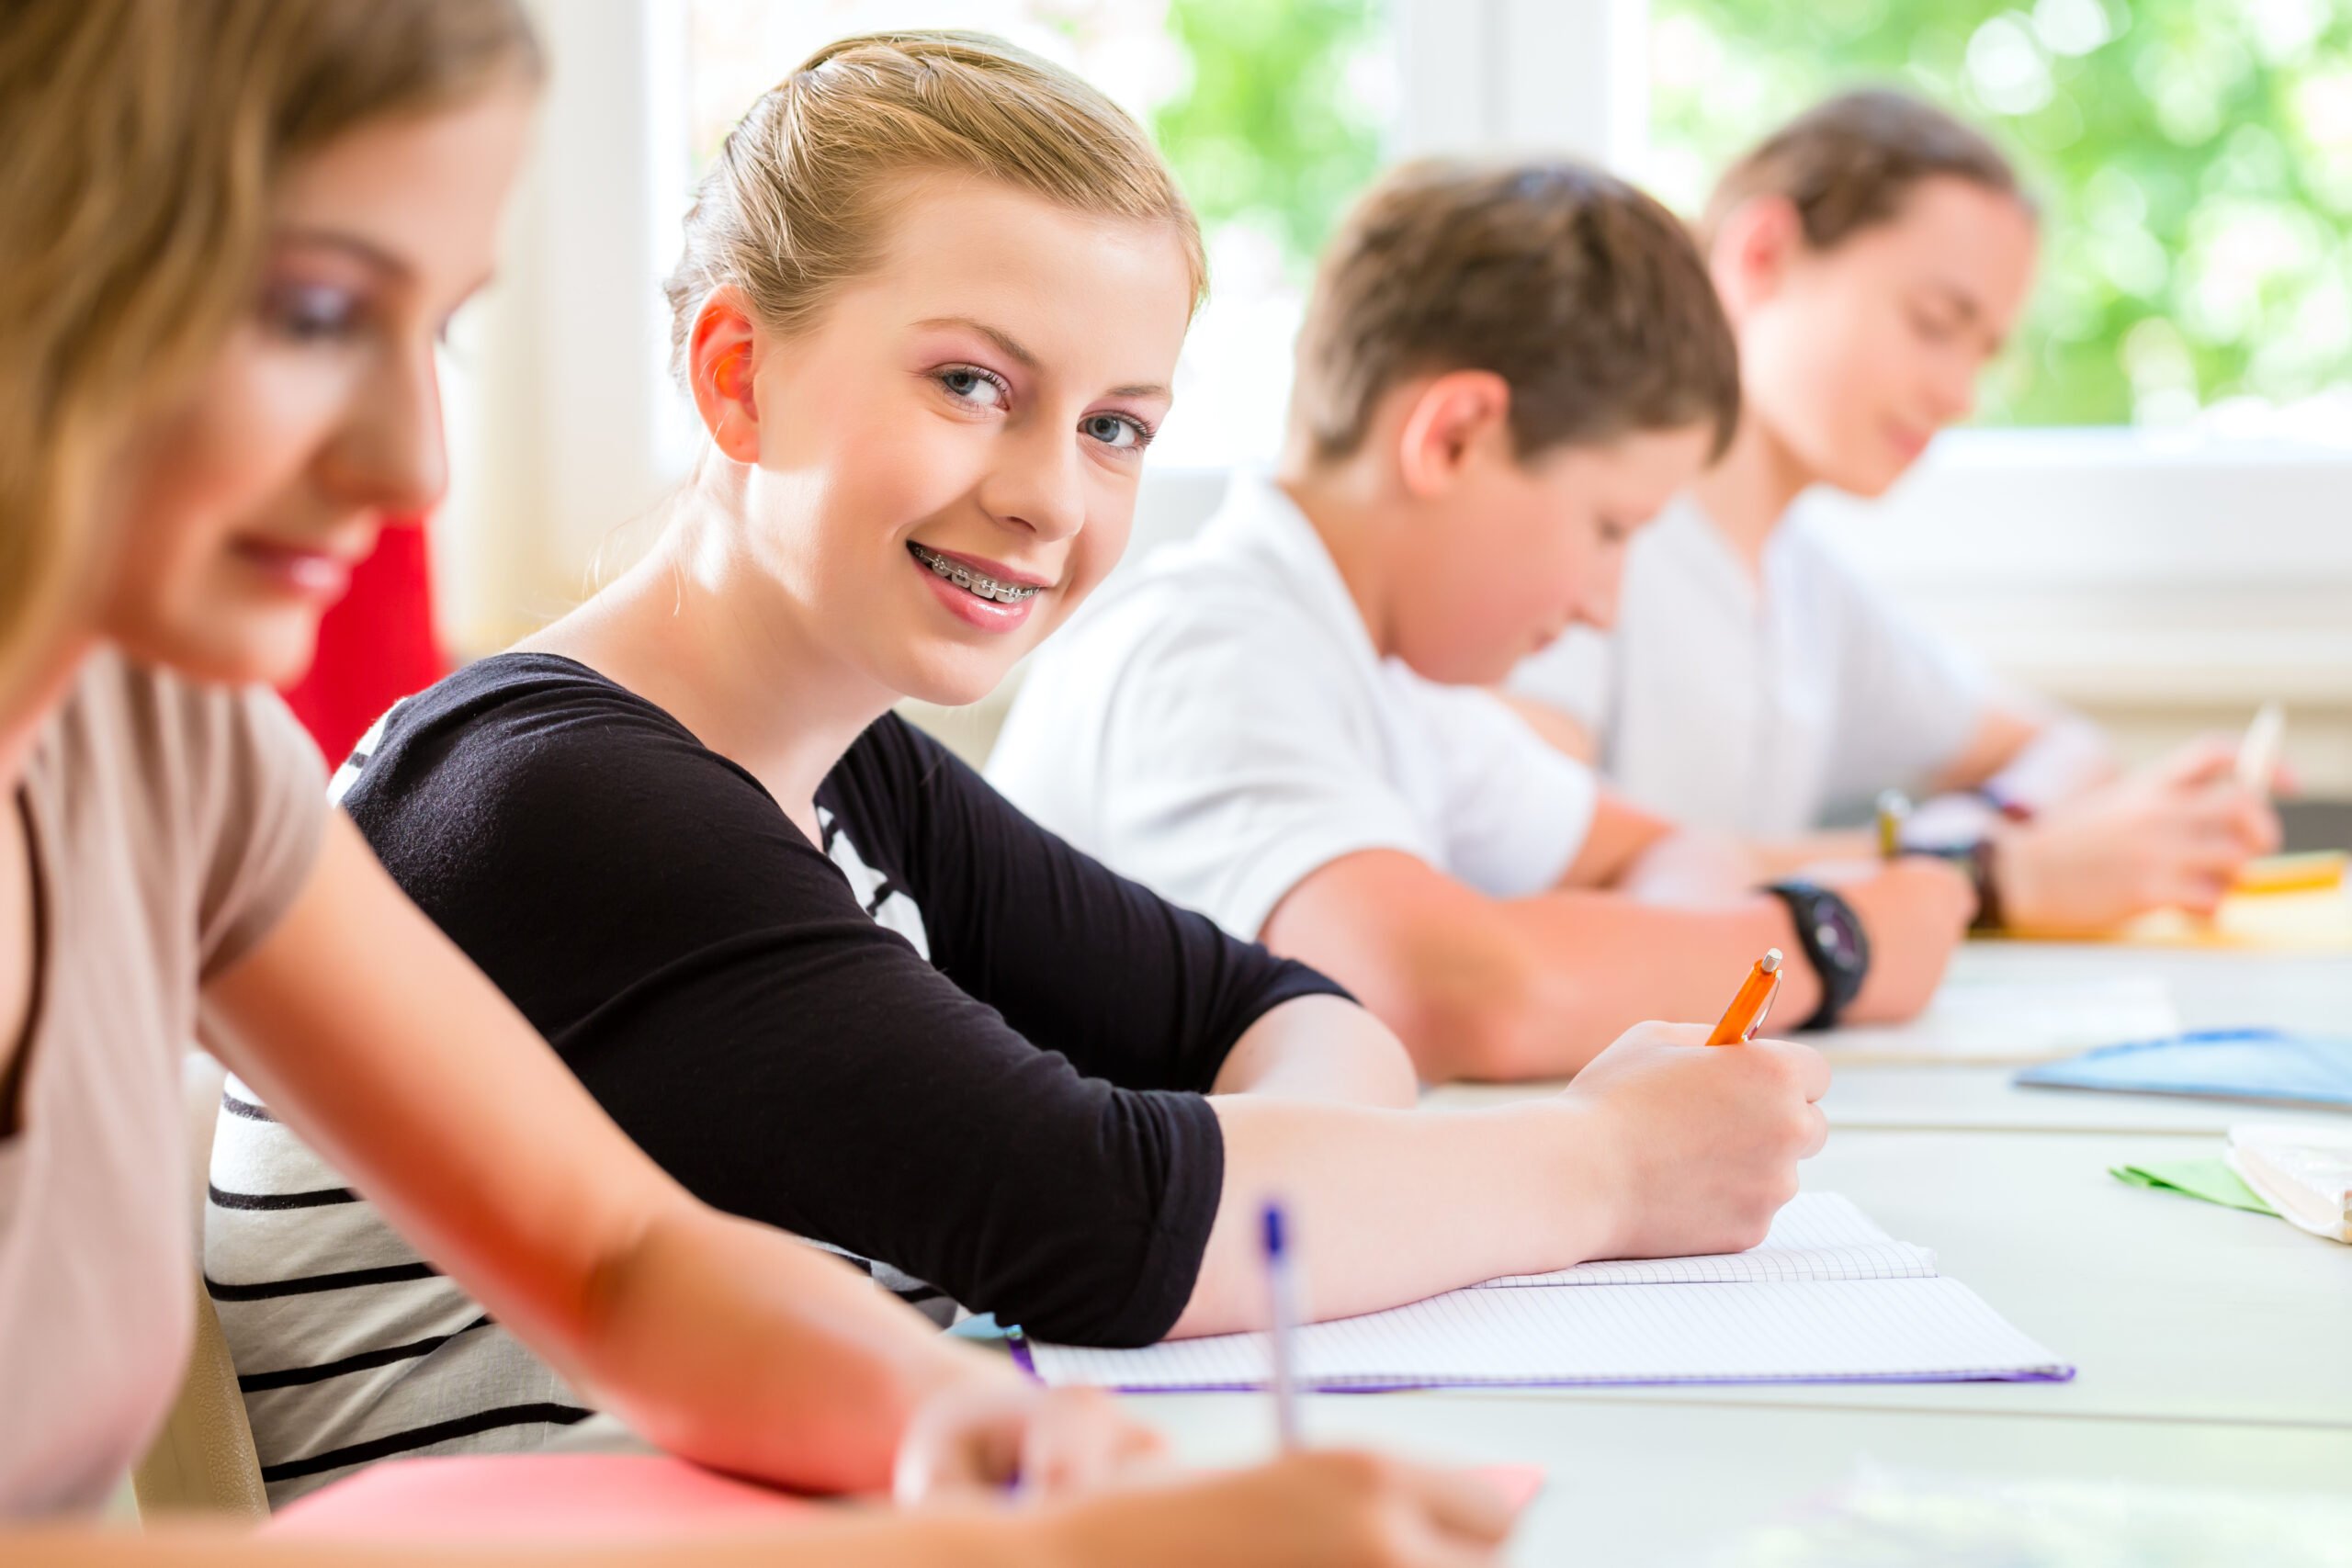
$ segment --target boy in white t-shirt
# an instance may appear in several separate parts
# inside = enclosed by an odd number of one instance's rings
[[[1568,716],[1570,728],[1533,709],[1529,717],[1566,748],[1599,760],[1611,784],[1643,806],[1687,824],[1782,841],[1860,815],[1888,787],[1945,796],[1918,819],[1917,840],[1970,846],[1991,914],[2018,928],[2103,928],[2156,905],[2211,910],[2245,859],[2276,846],[2278,824],[2259,792],[2236,784],[2227,741],[2202,743],[2140,776],[2116,779],[2100,737],[2086,722],[1999,688],[1860,581],[1791,511],[1813,484],[1875,497],[1905,473],[1935,431],[1967,416],[1978,375],[2010,331],[2029,295],[2037,248],[2037,221],[2009,164],[1984,138],[1936,108],[1898,94],[1868,91],[1828,100],[1778,131],[1724,175],[1701,226],[1714,278],[1739,341],[1744,406],[1731,446],[1631,552],[1614,633],[1579,632],[1521,665],[1510,684],[1516,696]],[[1839,841],[1814,837],[1803,852],[1818,854]]]
[[[1287,453],[1273,477],[1244,476],[1205,530],[1114,586],[1039,656],[991,758],[990,778],[1027,812],[1117,868],[1341,980],[1403,1036],[1426,1077],[1521,1077],[1570,1073],[1627,1024],[1646,1017],[1713,1019],[1759,952],[1778,945],[1792,960],[1776,1026],[1908,1016],[1929,996],[1974,906],[1965,879],[1941,864],[1909,863],[1764,891],[1745,851],[1688,835],[1611,795],[1483,689],[1573,623],[1611,620],[1624,541],[1729,438],[1737,408],[1733,343],[1699,258],[1677,220],[1629,186],[1569,164],[1487,168],[1433,163],[1397,170],[1361,202],[1326,257],[1303,331]]]

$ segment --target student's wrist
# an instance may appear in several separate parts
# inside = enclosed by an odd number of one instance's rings
[[[1868,984],[1871,959],[1871,938],[1860,911],[1838,891],[1815,882],[1794,877],[1769,885],[1766,891],[1780,900],[1788,911],[1793,941],[1816,987],[1815,1000],[1809,1010],[1786,1010],[1781,1021],[1783,1029],[1807,1030],[1835,1027]]]
[[[2015,928],[2021,929],[2036,925],[2035,912],[2041,908],[2041,886],[2034,847],[2039,835],[2032,825],[2019,824],[1997,829],[1987,834],[1975,849],[1970,867],[1979,895],[1979,910],[1972,929],[1986,931]]]
[[[1537,1213],[1553,1226],[1544,1256],[1547,1268],[1566,1268],[1591,1258],[1616,1256],[1633,1229],[1636,1181],[1631,1135],[1621,1111],[1604,1097],[1578,1094],[1574,1089],[1551,1099],[1497,1111],[1496,1115],[1524,1115],[1540,1151],[1534,1168],[1546,1172]]]
[[[934,1334],[926,1343],[922,1359],[910,1369],[910,1382],[919,1400],[932,1398],[951,1391],[1035,1386],[1007,1357],[962,1338]]]

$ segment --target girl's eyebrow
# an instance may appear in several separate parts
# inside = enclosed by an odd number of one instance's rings
[[[338,251],[355,259],[388,281],[401,286],[414,283],[417,274],[404,260],[366,238],[339,230],[298,227],[278,230],[272,238],[278,244],[323,248]],[[486,273],[456,296],[460,305],[470,300],[488,288],[494,279],[494,273]]]
[[[297,227],[280,230],[276,236],[279,243],[333,249],[346,254],[379,274],[395,280],[407,280],[413,276],[413,270],[403,260],[367,239],[338,230]]]
[[[1027,368],[1035,369],[1041,365],[1038,357],[1010,333],[971,317],[956,316],[926,319],[914,323],[918,328],[930,329],[955,327],[972,331],[987,338],[1012,359]],[[1112,388],[1106,395],[1123,398],[1158,398],[1172,400],[1172,395],[1165,386],[1155,383],[1136,383]]]

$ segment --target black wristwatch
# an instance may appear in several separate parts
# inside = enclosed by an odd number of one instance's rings
[[[1801,880],[1772,884],[1764,889],[1781,898],[1789,908],[1797,938],[1822,987],[1822,1000],[1814,1013],[1797,1026],[1801,1030],[1833,1028],[1862,987],[1871,958],[1867,935],[1856,913],[1842,897],[1825,887]]]

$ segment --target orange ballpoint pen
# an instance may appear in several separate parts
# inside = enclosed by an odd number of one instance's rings
[[[1773,947],[1758,961],[1706,1043],[1716,1046],[1740,1044],[1751,1041],[1764,1021],[1781,984],[1783,958],[1781,951]]]

